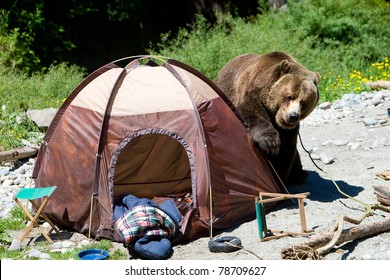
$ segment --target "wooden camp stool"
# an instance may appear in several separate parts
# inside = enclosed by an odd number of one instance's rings
[[[270,193],[260,192],[258,197],[256,197],[255,201],[256,211],[256,215],[258,224],[259,236],[261,241],[266,241],[271,239],[275,239],[287,236],[302,235],[310,235],[314,230],[308,230],[306,224],[306,220],[303,200],[310,194],[309,192],[305,193],[294,194]],[[264,204],[294,198],[298,198],[298,203],[300,218],[301,232],[295,232],[279,230],[272,230],[268,229],[266,221]],[[270,198],[263,198],[268,197]]]
[[[51,196],[57,187],[52,185],[51,187],[39,188],[23,188],[18,191],[14,198],[15,201],[18,205],[31,221],[30,225],[27,228],[20,239],[20,243],[24,240],[33,228],[35,226],[50,243],[53,243],[52,239],[49,236],[45,231],[45,230],[40,227],[37,221],[40,216],[44,218],[48,222],[51,227],[48,233],[50,234],[53,230],[57,233],[61,233],[59,231],[46,215],[42,212],[48,203]],[[29,211],[25,208],[20,200],[25,200],[29,201],[32,205],[37,210],[33,218]],[[40,207],[33,201],[40,198],[43,198],[43,201]]]

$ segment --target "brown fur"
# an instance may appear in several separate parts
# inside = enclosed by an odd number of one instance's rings
[[[284,182],[302,182],[305,178],[297,148],[297,137],[299,130],[299,122],[310,114],[317,104],[319,97],[317,86],[320,78],[318,73],[311,72],[286,53],[282,52],[274,52],[263,55],[249,54],[236,57],[223,67],[216,79],[216,83],[235,105],[248,126],[248,130],[253,140],[258,143],[259,147],[268,154],[273,165]]]

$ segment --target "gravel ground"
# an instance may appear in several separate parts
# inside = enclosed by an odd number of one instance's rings
[[[387,97],[382,103],[376,105],[369,105],[372,99],[371,95],[366,99],[351,107],[341,105],[337,102],[329,109],[329,104],[320,104],[324,109],[317,109],[307,119],[303,121],[300,130],[302,141],[306,149],[312,152],[312,157],[319,159],[314,161],[323,171],[319,170],[313,163],[308,154],[298,144],[304,169],[308,171],[309,175],[306,184],[288,187],[290,193],[310,192],[309,196],[304,201],[307,227],[314,230],[313,235],[324,232],[329,232],[341,214],[358,219],[364,212],[364,206],[340,194],[331,180],[335,181],[342,191],[356,199],[369,204],[378,203],[372,186],[380,185],[390,188],[390,182],[378,177],[377,174],[390,169],[390,119],[387,115],[387,110],[390,106],[390,102]],[[246,260],[261,258],[267,260],[282,260],[281,250],[287,246],[300,244],[311,238],[302,236],[286,237],[264,241],[260,241],[256,219],[229,230],[215,235],[220,236],[230,235],[240,238],[244,249],[229,253],[213,253],[209,251],[208,244],[209,238],[203,238],[184,245],[176,246],[172,259],[200,259],[229,260],[233,259]],[[371,259],[382,260],[390,260],[390,231],[378,235],[340,245],[323,257],[327,260],[356,259],[367,260]],[[300,232],[300,224],[298,207],[289,200],[276,205],[266,216],[268,229],[282,230]],[[377,210],[373,216],[364,219],[363,224],[390,217],[389,213]],[[355,226],[346,222],[344,228]]]

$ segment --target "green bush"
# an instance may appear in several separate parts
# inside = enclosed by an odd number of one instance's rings
[[[73,89],[83,78],[85,74],[84,70],[76,66],[71,66],[64,63],[50,67],[45,73],[37,73],[30,76],[18,71],[13,71],[8,68],[0,67],[0,151],[23,146],[22,139],[35,143],[41,140],[39,134],[40,130],[32,121],[27,118],[26,111],[30,109],[59,108],[68,95]]]
[[[210,78],[214,79],[222,66],[235,56],[246,53],[264,53],[276,50],[284,51],[289,53],[309,69],[320,73],[322,77],[320,84],[321,99],[331,101],[348,92],[360,92],[367,89],[364,85],[364,79],[350,81],[350,75],[357,70],[363,73],[370,71],[371,64],[383,62],[388,58],[390,51],[390,30],[387,25],[390,20],[390,4],[382,0],[347,0],[343,1],[323,0],[297,0],[289,2],[289,10],[285,11],[264,13],[252,18],[245,19],[235,18],[230,15],[219,15],[217,24],[210,26],[201,16],[191,30],[182,29],[174,40],[168,41],[166,33],[162,38],[161,42],[151,52],[180,60],[196,68]],[[337,87],[330,87],[338,78],[343,80],[343,86]],[[371,78],[373,79],[384,78],[381,74]],[[384,75],[388,74],[384,69]]]

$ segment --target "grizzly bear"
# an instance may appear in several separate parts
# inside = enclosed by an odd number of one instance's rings
[[[297,139],[300,121],[309,115],[315,107],[319,99],[318,84],[320,77],[318,73],[310,71],[300,64],[288,54],[283,52],[272,52],[263,55],[249,54],[236,57],[226,64],[217,76],[216,83],[220,88],[230,99],[237,109],[247,126],[249,134],[253,140],[268,157],[283,183],[303,183],[306,178],[306,173],[303,169],[297,147]]]

